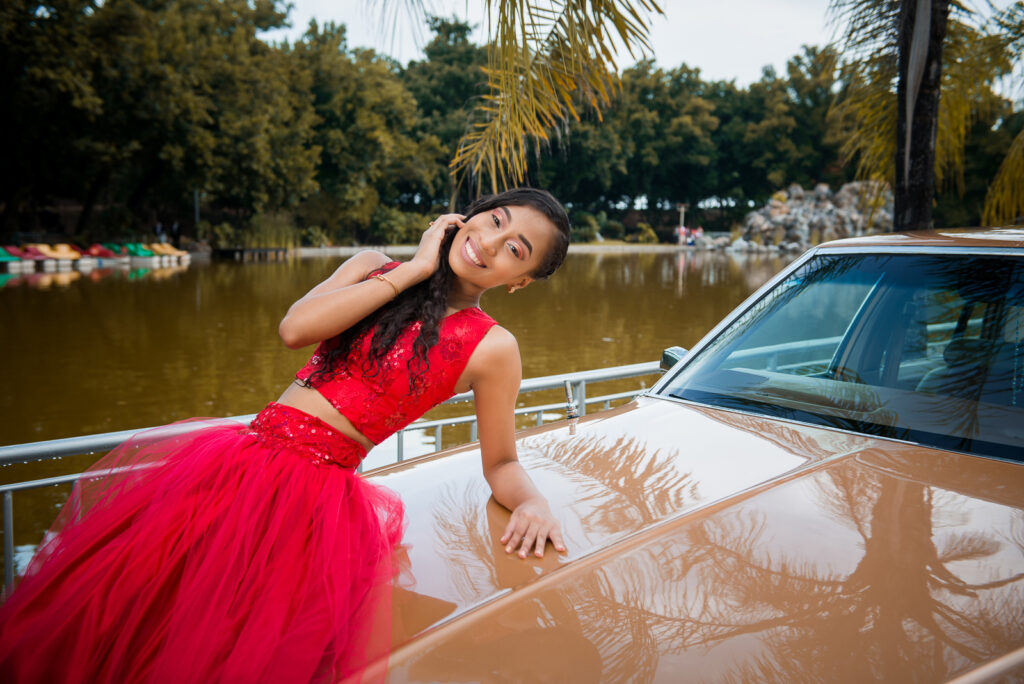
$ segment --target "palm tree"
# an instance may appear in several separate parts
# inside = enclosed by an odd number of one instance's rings
[[[830,11],[837,22],[845,27],[841,46],[845,89],[832,113],[847,159],[856,158],[858,177],[892,183],[895,197],[894,229],[921,229],[931,227],[931,210],[937,183],[956,182],[962,177],[964,144],[970,125],[999,101],[992,84],[1024,65],[1024,3],[1019,0],[1002,11],[989,6],[990,16],[977,9],[947,0],[831,0]],[[1017,135],[988,190],[982,221],[990,225],[1010,221],[1024,213],[1024,131]]]
[[[581,108],[590,107],[598,112],[609,103],[618,85],[616,54],[623,49],[633,57],[649,51],[648,32],[649,16],[663,13],[656,0],[485,0],[490,37],[487,76],[489,93],[478,106],[475,118],[449,165],[456,191],[462,179],[467,178],[477,193],[486,187],[494,191],[519,183],[525,178],[529,148],[546,142],[571,119],[578,119]],[[404,0],[406,7],[415,14],[423,14],[425,0]],[[377,0],[385,14],[390,2]]]

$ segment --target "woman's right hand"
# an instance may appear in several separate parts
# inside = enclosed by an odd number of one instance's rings
[[[424,280],[434,273],[439,266],[439,254],[441,244],[449,228],[457,230],[465,225],[465,216],[458,214],[444,214],[433,220],[422,236],[416,253],[409,263],[418,267],[422,271]]]

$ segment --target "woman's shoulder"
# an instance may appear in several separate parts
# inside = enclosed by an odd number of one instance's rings
[[[350,264],[361,269],[365,268],[367,273],[384,268],[389,265],[398,263],[390,257],[382,252],[374,249],[367,249],[358,252],[347,260],[344,264]]]
[[[494,322],[483,336],[477,346],[477,350],[485,357],[500,357],[504,355],[513,353],[519,355],[518,343],[514,335],[509,331],[498,324]]]

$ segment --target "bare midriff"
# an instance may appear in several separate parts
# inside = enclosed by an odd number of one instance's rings
[[[360,444],[368,451],[376,445],[353,426],[354,425],[315,389],[301,385],[299,381],[295,381],[288,387],[277,401],[282,404],[296,408],[323,421]]]

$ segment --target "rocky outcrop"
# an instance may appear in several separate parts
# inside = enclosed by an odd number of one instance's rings
[[[893,197],[889,188],[870,181],[859,181],[845,184],[834,194],[827,184],[819,184],[810,192],[796,184],[774,194],[766,206],[749,213],[745,218],[741,236],[729,245],[730,250],[754,250],[773,249],[796,252],[821,242],[873,232],[884,232],[892,229]]]

